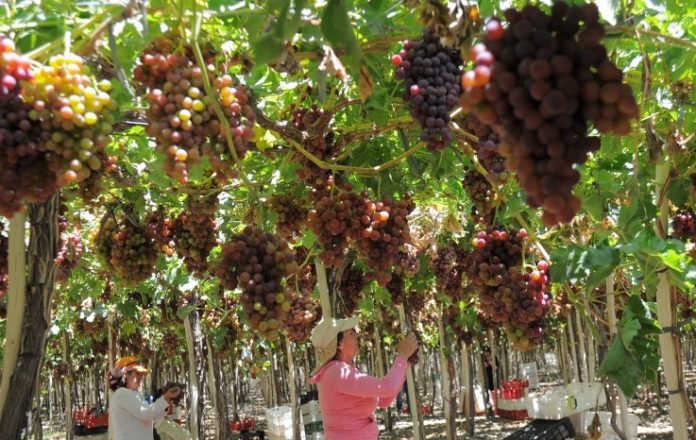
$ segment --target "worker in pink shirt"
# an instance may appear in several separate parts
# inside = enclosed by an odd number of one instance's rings
[[[311,375],[311,383],[317,384],[319,392],[319,403],[322,414],[325,440],[374,440],[378,438],[379,430],[375,415],[376,407],[388,407],[399,392],[405,380],[406,372],[409,366],[408,359],[418,348],[418,341],[413,333],[408,335],[398,345],[396,358],[387,375],[382,378],[373,377],[360,372],[354,365],[354,359],[360,349],[356,327],[359,321],[358,316],[347,319],[323,319],[312,332],[311,339],[316,351],[318,363]]]

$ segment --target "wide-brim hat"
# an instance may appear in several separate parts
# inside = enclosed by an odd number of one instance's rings
[[[314,376],[324,365],[335,357],[337,350],[337,337],[339,333],[356,327],[361,319],[358,316],[345,319],[327,319],[323,318],[315,327],[312,332],[310,339],[316,351],[317,363],[315,368],[309,375]]]
[[[116,361],[115,366],[116,369],[124,369],[125,372],[134,371],[146,375],[150,373],[148,369],[141,364],[141,360],[134,356],[124,356]]]

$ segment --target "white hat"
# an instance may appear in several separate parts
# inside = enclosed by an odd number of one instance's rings
[[[354,328],[358,325],[360,319],[358,316],[345,319],[328,319],[323,318],[315,327],[312,332],[310,339],[315,348],[317,360],[317,364],[314,370],[309,375],[314,376],[325,364],[335,357],[337,350],[337,337],[340,332]]]

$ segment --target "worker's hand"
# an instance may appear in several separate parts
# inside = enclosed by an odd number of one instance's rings
[[[405,337],[401,340],[397,348],[397,354],[402,357],[407,360],[418,348],[418,341],[414,333],[412,332]]]
[[[166,391],[163,396],[167,402],[172,403],[170,402],[181,394],[181,390],[178,386],[174,386]]]

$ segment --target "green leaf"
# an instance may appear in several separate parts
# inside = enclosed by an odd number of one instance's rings
[[[636,319],[631,319],[622,326],[620,336],[623,343],[625,347],[630,347],[632,342],[633,338],[637,335],[641,328],[641,323]]]
[[[353,68],[355,75],[359,72],[364,56],[360,45],[352,30],[353,28],[348,16],[348,11],[345,0],[329,0],[323,11],[321,23],[321,29],[325,38],[332,46],[337,53],[344,53],[348,56],[349,65]]]

